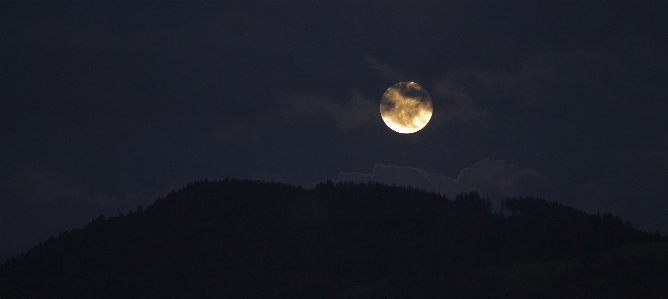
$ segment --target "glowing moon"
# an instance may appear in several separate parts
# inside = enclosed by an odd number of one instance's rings
[[[383,95],[380,104],[380,111],[382,119],[389,128],[399,133],[408,134],[416,132],[425,127],[431,118],[433,112],[433,108],[431,98],[427,91],[418,84],[413,82],[399,82],[388,88]]]

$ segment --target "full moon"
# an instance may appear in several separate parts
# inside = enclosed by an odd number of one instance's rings
[[[414,133],[425,127],[431,118],[433,111],[432,101],[430,96],[427,91],[418,84],[413,82],[399,82],[388,88],[383,95],[380,104],[380,111],[382,119],[389,128],[399,133],[406,134]]]

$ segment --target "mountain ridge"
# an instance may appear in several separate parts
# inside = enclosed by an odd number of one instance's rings
[[[226,179],[221,181],[198,181],[157,200],[147,208],[140,207],[126,214],[108,218],[101,215],[83,228],[61,233],[0,265],[0,292],[3,298],[37,298],[55,294],[59,297],[145,298],[208,297],[311,297],[333,298],[356,288],[372,285],[374,290],[364,293],[368,297],[404,297],[409,294],[424,297],[470,298],[480,296],[491,298],[527,298],[550,291],[555,296],[576,294],[583,286],[577,285],[577,279],[600,268],[629,267],[628,263],[643,264],[652,296],[668,292],[660,283],[668,274],[661,274],[668,261],[655,256],[635,258],[614,258],[613,250],[623,245],[667,241],[662,235],[639,231],[612,214],[591,215],[559,203],[533,198],[505,198],[502,202],[504,213],[492,212],[489,201],[474,193],[461,194],[450,200],[439,194],[406,187],[388,186],[378,183],[359,184],[327,181],[309,189],[277,183]],[[559,262],[574,261],[575,265],[555,272],[549,279],[518,286],[491,276],[476,276],[477,270],[506,265]],[[646,284],[636,284],[612,293],[619,297],[639,288],[647,289]],[[562,287],[559,282],[570,282],[573,287]],[[602,274],[605,281],[617,280]]]

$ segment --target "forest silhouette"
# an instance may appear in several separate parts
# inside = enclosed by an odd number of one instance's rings
[[[439,194],[408,187],[389,186],[378,183],[359,184],[327,181],[309,189],[276,183],[230,179],[193,182],[146,207],[114,217],[99,216],[83,228],[60,233],[0,265],[0,298],[382,298],[668,298],[668,238],[656,233],[642,232],[612,214],[588,214],[562,204],[531,197],[502,199],[502,211],[492,212],[490,201],[474,193],[461,194],[450,200]]]

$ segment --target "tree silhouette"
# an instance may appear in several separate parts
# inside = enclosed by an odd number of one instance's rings
[[[590,215],[559,203],[533,198],[507,198],[502,201],[503,213],[492,212],[490,202],[475,193],[460,194],[451,201],[441,195],[407,187],[387,186],[379,183],[323,182],[311,190],[277,183],[226,179],[222,181],[202,181],[191,183],[144,208],[114,217],[99,216],[83,228],[61,233],[0,265],[0,298],[114,298],[309,297],[334,297],[361,293],[368,297],[526,298],[547,297],[589,298],[599,293],[611,298],[651,298],[667,294],[667,262],[664,256],[618,257],[615,252],[623,244],[663,244],[664,238],[659,234],[639,231],[612,214]]]

